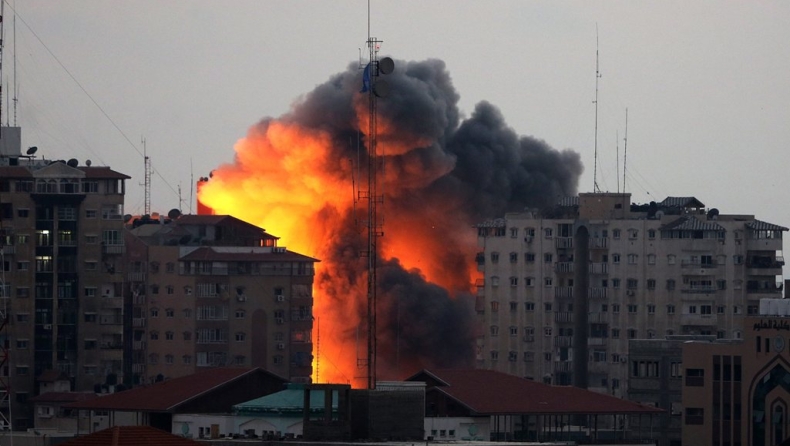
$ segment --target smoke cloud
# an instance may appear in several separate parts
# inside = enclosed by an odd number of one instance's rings
[[[562,196],[574,194],[583,168],[578,154],[569,150],[557,151],[541,140],[519,135],[508,126],[497,107],[481,101],[467,119],[462,118],[457,105],[459,98],[443,61],[433,59],[419,62],[396,61],[396,70],[385,78],[391,87],[389,96],[378,100],[378,148],[384,164],[379,174],[384,237],[379,239],[378,300],[378,379],[398,379],[423,367],[472,366],[476,328],[472,289],[477,272],[473,254],[477,251],[475,223],[529,207],[546,207]],[[359,191],[361,178],[366,179],[367,94],[360,93],[362,74],[355,63],[295,102],[290,112],[278,118],[266,118],[250,130],[249,136],[236,145],[236,162],[217,168],[210,182],[202,188],[200,200],[220,213],[229,213],[260,225],[281,238],[288,247],[321,259],[315,279],[315,310],[321,321],[321,382],[337,371],[336,380],[354,381],[357,352],[365,350],[359,334],[366,315],[366,259],[358,255],[366,249],[366,234],[360,223],[362,203],[354,203],[353,182]],[[299,216],[286,222],[285,216],[295,213]]]

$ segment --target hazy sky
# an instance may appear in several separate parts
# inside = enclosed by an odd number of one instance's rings
[[[443,59],[452,77],[465,115],[482,99],[500,108],[507,121],[519,134],[535,136],[558,149],[570,148],[580,153],[585,167],[579,191],[593,189],[596,38],[598,28],[600,61],[597,182],[602,190],[622,189],[622,171],[616,175],[618,132],[621,159],[624,151],[625,115],[628,107],[627,187],[637,203],[690,194],[724,213],[749,213],[773,223],[790,226],[786,184],[790,132],[790,1],[693,1],[523,1],[371,1],[371,34],[384,41],[381,54],[404,60]],[[141,136],[153,161],[152,210],[166,211],[178,206],[178,186],[188,213],[192,180],[233,159],[233,145],[260,118],[285,114],[294,101],[358,59],[367,37],[367,1],[203,1],[12,0],[5,8],[3,83],[12,82],[16,70],[18,87],[17,124],[22,127],[24,147],[39,146],[38,154],[50,159],[91,159],[94,165],[107,165],[134,178],[127,183],[126,213],[143,212],[143,166]],[[3,86],[3,122],[15,120],[6,105],[11,86]],[[14,44],[12,6],[18,14]]]

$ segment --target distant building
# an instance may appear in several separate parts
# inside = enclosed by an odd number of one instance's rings
[[[205,368],[229,366],[244,367],[261,367],[294,382],[309,383],[312,372],[312,317],[314,264],[317,260],[288,250],[277,245],[277,238],[260,228],[230,216],[216,215],[176,215],[170,218],[146,222],[142,221],[130,222],[126,235],[128,340],[126,346],[127,370],[131,385],[146,384],[165,379],[189,375]]]
[[[8,416],[5,391],[10,390],[12,425],[15,430],[23,430],[33,426],[31,398],[39,394],[39,377],[51,370],[64,372],[73,391],[92,391],[98,387],[113,386],[122,380],[123,340],[123,205],[126,180],[130,177],[106,167],[91,166],[88,160],[82,166],[77,160],[53,161],[37,158],[32,147],[26,155],[21,153],[19,128],[3,127],[0,159],[0,309],[5,317],[2,323],[7,356],[2,370],[3,416]]]
[[[588,193],[562,200],[554,209],[510,214],[478,224],[478,270],[485,276],[479,281],[476,308],[483,331],[477,342],[477,368],[496,370],[547,383],[570,384],[624,397],[629,374],[628,341],[635,339],[657,339],[669,335],[711,335],[719,338],[740,339],[743,335],[745,316],[757,314],[759,299],[782,296],[782,235],[788,228],[758,220],[753,215],[725,215],[706,207],[694,197],[672,197],[647,205],[633,205],[628,193]]]
[[[765,446],[783,444],[790,438],[790,371],[790,318],[785,310],[781,316],[775,315],[752,316],[744,319],[743,340],[729,343],[690,342],[683,345],[683,444],[705,446]],[[782,299],[785,309],[790,311],[790,302]]]

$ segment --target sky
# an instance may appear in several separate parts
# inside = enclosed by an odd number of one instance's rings
[[[153,163],[151,209],[165,213],[172,208],[195,212],[193,182],[234,157],[234,145],[258,120],[285,114],[298,99],[360,59],[368,34],[382,40],[381,55],[400,60],[443,59],[460,96],[459,107],[467,117],[481,100],[499,107],[508,124],[519,134],[539,138],[555,148],[578,151],[585,167],[578,189],[590,193],[596,180],[600,191],[628,190],[639,203],[662,200],[667,196],[693,196],[724,214],[750,214],[772,223],[790,227],[786,180],[790,143],[790,1],[561,1],[371,0],[368,23],[368,1],[275,1],[139,0],[134,2],[11,0],[5,5],[4,24],[2,122],[22,126],[23,147],[38,146],[37,156],[106,165],[133,178],[127,182],[126,213],[141,214],[144,208],[144,150]],[[599,61],[597,140],[597,164],[595,158],[596,52]],[[624,162],[627,109],[627,158]]]

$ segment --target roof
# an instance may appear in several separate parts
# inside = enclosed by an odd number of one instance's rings
[[[506,220],[503,218],[498,218],[496,219],[488,220],[482,223],[477,224],[476,227],[479,228],[492,228],[505,227],[506,225]]]
[[[476,413],[484,415],[530,414],[656,414],[664,411],[654,407],[575,387],[550,385],[491,370],[473,369],[423,370],[406,381],[421,381],[425,378],[437,379],[440,384],[427,390],[441,392]]]
[[[182,404],[232,382],[248,374],[265,370],[258,368],[226,368],[215,368],[183,377],[167,380],[144,387],[139,387],[101,397],[88,401],[79,402],[68,405],[69,408],[82,409],[129,411],[160,412],[170,411]]]
[[[579,197],[577,196],[567,196],[558,200],[557,204],[562,207],[568,207],[579,206]]]
[[[303,412],[305,386],[302,384],[289,384],[287,389],[282,391],[238,404],[233,406],[234,413],[246,415],[255,413],[290,414],[297,414],[301,416]],[[324,410],[324,400],[325,392],[314,391],[310,393],[310,408],[311,412],[319,412]],[[333,400],[332,405],[333,410],[338,410],[337,400]]]
[[[781,226],[765,222],[759,220],[755,220],[746,224],[746,227],[752,230],[763,231],[788,231],[788,228]]]
[[[212,215],[190,214],[183,214],[174,221],[179,225],[216,225],[227,222],[238,224],[263,232],[263,237],[267,239],[279,239],[279,237],[273,235],[265,232],[265,229],[253,224],[240,219],[231,215]]]
[[[677,219],[660,227],[660,231],[675,230],[704,231],[725,231],[725,228],[712,221],[703,222],[692,216],[685,216]]]
[[[236,250],[232,251],[224,249],[221,247],[200,247],[183,256],[178,260],[185,261],[226,261],[230,262],[257,261],[305,261],[318,262],[319,260],[291,251],[278,252],[276,253],[270,251],[262,252],[254,247],[250,247],[249,250]]]
[[[101,395],[91,392],[48,392],[29,399],[29,401],[37,403],[67,403],[91,400],[99,397]]]
[[[94,179],[131,179],[131,177],[113,170],[109,167],[103,166],[94,166],[90,167],[84,166],[80,166],[76,168],[82,171],[86,174],[85,178]]]
[[[167,446],[191,446],[202,445],[202,443],[166,432],[149,426],[116,426],[87,435],[75,438],[59,444],[63,446],[135,446],[156,445]]]
[[[658,204],[662,207],[695,208],[703,208],[704,204],[694,197],[668,197]]]

